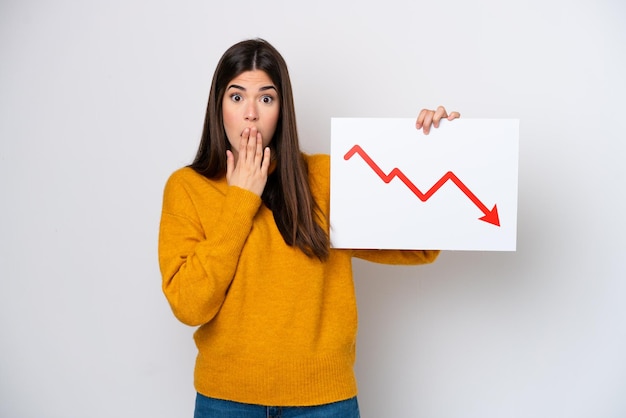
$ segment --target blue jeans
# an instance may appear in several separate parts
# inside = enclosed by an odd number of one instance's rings
[[[298,407],[269,407],[258,405],[254,405],[216,399],[197,394],[195,409],[194,418],[300,418],[359,418],[360,416],[356,397],[343,401],[316,406]]]

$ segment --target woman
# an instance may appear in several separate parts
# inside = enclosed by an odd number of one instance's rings
[[[306,155],[300,152],[289,73],[283,58],[270,44],[262,40],[247,40],[229,48],[219,62],[213,78],[201,142],[194,163],[172,174],[165,187],[159,242],[159,258],[163,279],[163,290],[176,317],[185,324],[199,327],[194,336],[198,351],[195,371],[196,417],[265,416],[277,411],[286,416],[358,417],[357,390],[354,373],[357,314],[351,263],[352,256],[387,264],[419,264],[433,262],[439,253],[433,250],[409,251],[349,250],[332,249],[329,240],[329,157],[325,155]],[[422,110],[415,125],[426,133],[443,118],[453,119],[460,116],[455,112],[448,115],[442,106],[436,111]]]

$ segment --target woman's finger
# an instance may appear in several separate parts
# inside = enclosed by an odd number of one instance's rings
[[[263,150],[261,166],[261,172],[266,178],[269,171],[269,168],[271,160],[271,152],[269,147],[265,147],[265,149]]]
[[[238,152],[237,166],[238,165],[247,159],[247,146],[250,133],[250,129],[249,128],[245,128],[242,133],[240,138],[240,142]]]
[[[447,118],[448,116],[446,110],[443,106],[439,106],[435,112],[434,111],[433,120],[433,126],[438,129],[440,121],[443,118]]]
[[[254,128],[249,129],[249,133],[246,145],[247,149],[246,150],[246,159],[245,161],[249,164],[254,164],[256,158],[257,148],[257,139],[258,131]]]
[[[425,113],[424,119],[422,124],[422,128],[425,135],[428,135],[433,121],[434,112],[430,110]]]
[[[255,156],[254,163],[255,167],[260,167],[263,160],[264,151],[263,149],[262,138],[262,134],[258,131],[256,135],[255,152]]]
[[[459,118],[460,118],[460,113],[456,111],[452,111],[454,112],[451,112],[447,119],[449,120],[453,120]]]
[[[422,128],[423,127],[423,123],[426,116],[429,111],[428,109],[422,109],[418,115],[418,117],[416,123],[416,127],[418,130]]]

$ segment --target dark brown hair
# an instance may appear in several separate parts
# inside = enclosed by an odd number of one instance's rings
[[[267,42],[261,39],[243,41],[230,47],[221,58],[213,76],[201,140],[195,159],[190,166],[197,172],[211,179],[222,178],[226,172],[226,150],[230,148],[223,124],[222,109],[222,102],[228,83],[243,72],[255,70],[265,71],[278,90],[280,109],[276,130],[270,144],[276,167],[269,176],[262,197],[264,204],[272,211],[277,226],[286,243],[291,246],[296,246],[309,256],[316,256],[322,260],[327,259],[329,252],[329,237],[320,224],[321,212],[312,195],[308,180],[308,167],[299,147],[295,114],[291,84],[286,63],[278,51]]]

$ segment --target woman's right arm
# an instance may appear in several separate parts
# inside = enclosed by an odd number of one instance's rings
[[[183,323],[193,326],[201,325],[210,321],[220,309],[234,275],[241,252],[252,226],[252,220],[261,203],[260,197],[246,190],[232,186],[228,187],[225,195],[216,192],[214,197],[206,196],[206,191],[194,194],[193,185],[180,179],[176,176],[172,176],[165,187],[159,237],[159,262],[163,280],[162,284],[163,290],[175,316]],[[202,202],[212,203],[217,201],[222,203],[212,208],[208,205],[201,205]]]

